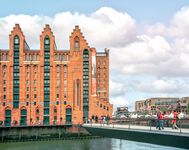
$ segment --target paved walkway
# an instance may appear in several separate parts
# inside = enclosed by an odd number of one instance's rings
[[[156,127],[145,126],[129,125],[131,126],[127,125],[113,124],[108,125],[104,124],[105,125],[99,124],[83,124],[83,127],[88,127],[103,128],[110,129],[125,130],[129,130],[141,132],[149,132],[161,134],[170,134],[184,136],[189,136],[189,129],[184,128],[180,129],[181,128],[177,129],[173,129],[170,127],[165,127],[163,128],[165,129],[161,130],[156,129]]]

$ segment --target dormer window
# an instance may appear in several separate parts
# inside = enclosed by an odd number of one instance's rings
[[[74,42],[74,50],[79,50],[79,45],[80,47],[79,42],[79,38],[77,37],[75,37]]]

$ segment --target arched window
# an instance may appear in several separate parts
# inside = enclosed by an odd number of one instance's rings
[[[50,45],[50,40],[48,36],[46,36],[44,42],[45,45]]]
[[[9,108],[5,110],[5,126],[11,126],[11,118],[12,114],[11,116],[11,110]]]
[[[39,114],[39,108],[37,108],[36,111],[36,115]]]
[[[72,110],[71,106],[67,106],[66,109],[66,124],[72,124]]]
[[[34,70],[36,73],[37,69],[37,65],[34,65]]]
[[[80,46],[79,38],[76,36],[74,39],[74,50],[79,50]]]
[[[54,109],[54,113],[57,113],[57,109],[55,105]]]
[[[19,36],[17,34],[14,38],[14,44],[17,44],[18,46],[20,39],[19,41]]]
[[[6,71],[7,66],[5,64],[3,67],[3,71]]]
[[[20,119],[21,117],[20,124],[22,126],[26,126],[27,124],[27,110],[25,109],[21,109],[21,115]]]

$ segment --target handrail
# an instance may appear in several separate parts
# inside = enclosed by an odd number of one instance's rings
[[[102,119],[94,120],[96,119],[90,119],[90,122],[86,122],[91,126],[105,127],[114,128],[118,128],[135,129],[139,129],[152,131],[155,130],[170,131],[168,132],[174,131],[182,133],[185,133],[189,134],[189,118],[183,118],[179,119],[169,118],[160,119],[152,118],[126,118],[122,119],[110,118],[110,120]],[[176,120],[176,124],[177,130],[173,130],[173,120]]]

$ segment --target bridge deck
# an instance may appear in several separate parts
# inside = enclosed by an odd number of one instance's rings
[[[164,130],[157,130],[156,127],[144,126],[130,125],[121,125],[116,124],[112,125],[92,124],[83,124],[83,127],[93,135],[101,136],[105,137],[123,139],[147,143],[157,144],[160,145],[176,147],[182,148],[189,149],[189,129],[183,129],[185,128],[179,129],[174,129],[165,127]]]
[[[148,132],[160,134],[168,134],[173,135],[188,136],[189,138],[189,129],[184,128],[180,129],[181,128],[177,129],[173,129],[169,127],[165,127],[163,128],[165,129],[161,130],[156,129],[156,127],[145,126],[129,125],[112,124],[109,125],[105,124],[104,125],[100,124],[83,124],[83,127],[90,127],[110,129],[125,130],[130,131],[128,130],[133,131],[144,132]]]

